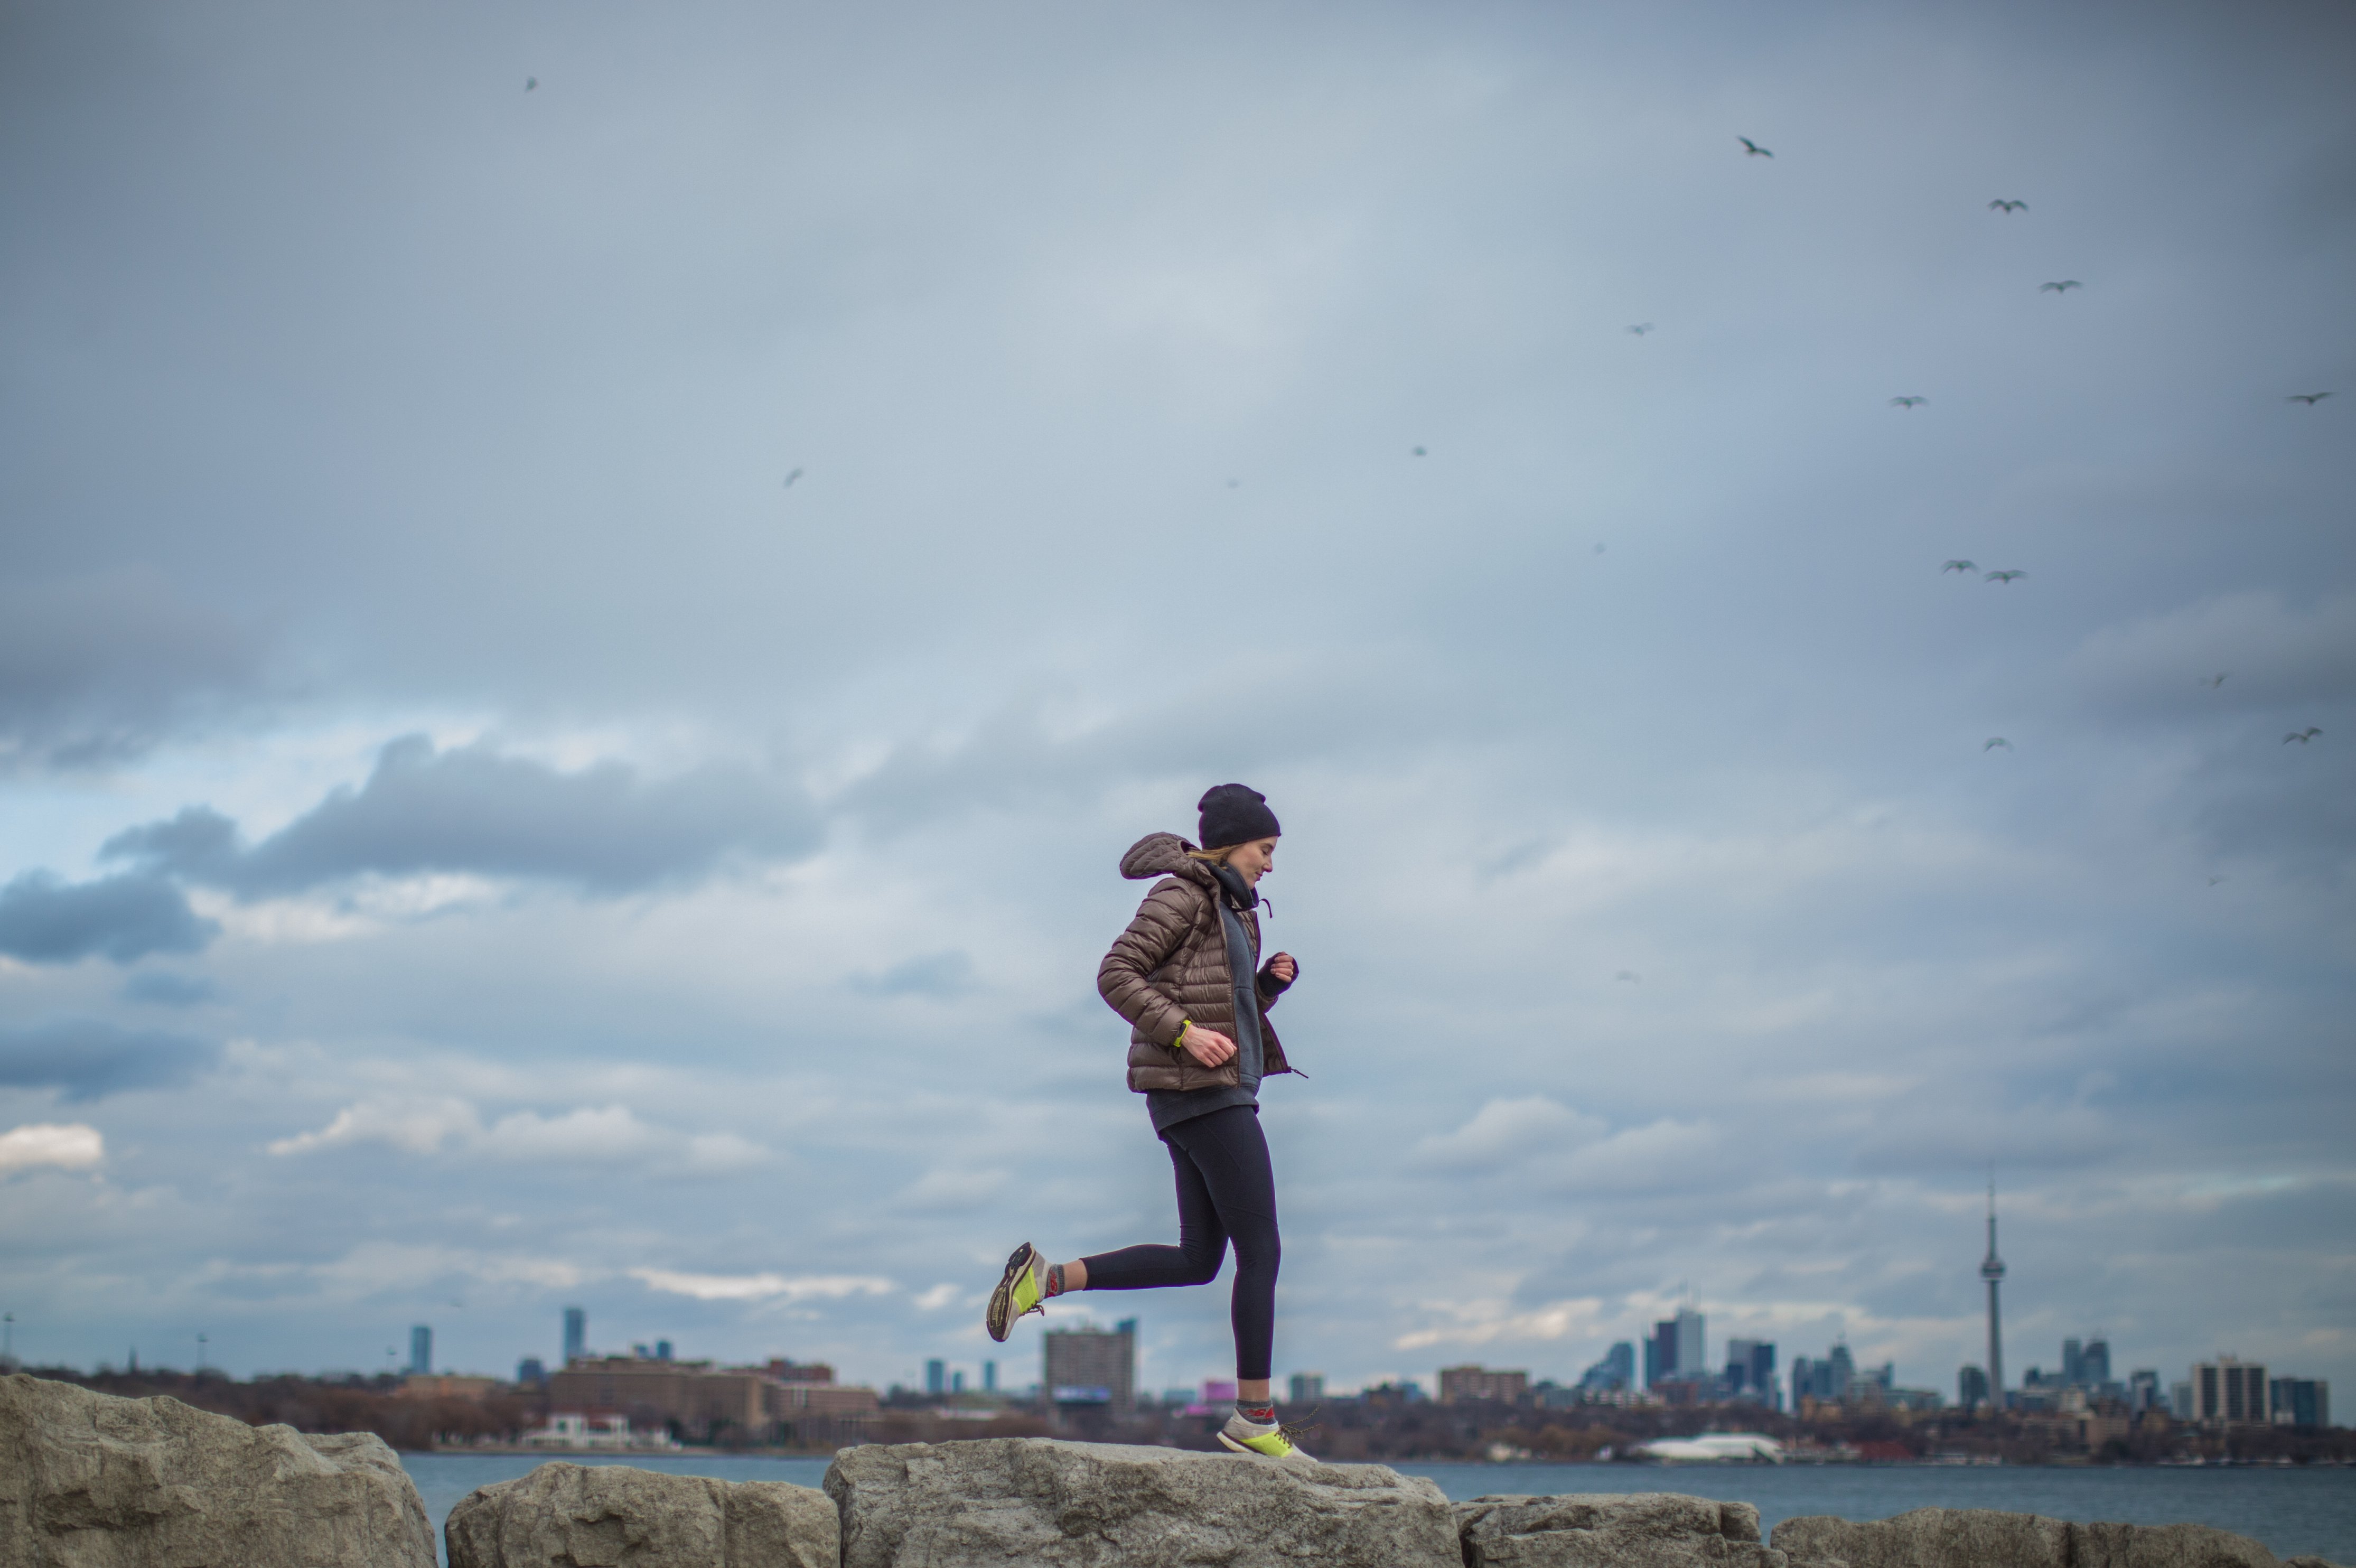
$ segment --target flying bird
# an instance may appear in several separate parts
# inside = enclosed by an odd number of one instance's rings
[[[2026,209],[2028,204],[2024,201],[2000,199],[1989,201],[1988,209],[2008,213]]]
[[[1654,329],[1654,324],[1649,323],[1628,326],[1626,329],[1632,335],[1642,336]]]
[[[2308,394],[2290,394],[2285,401],[2298,402],[2310,407],[2333,394],[2329,391]]]
[[[1927,398],[1917,395],[1894,396],[1890,401],[1890,405],[1909,409],[1927,402]]]
[[[536,78],[528,78],[525,90],[528,92],[536,89],[538,83]]]
[[[1226,488],[1239,488],[1239,480],[1234,478],[1230,478],[1226,481]]]
[[[784,481],[784,488],[790,489],[803,474],[804,470],[798,467],[787,476]]]
[[[1941,570],[1943,574],[1952,571],[1965,575],[1977,569],[1976,564],[1968,560],[1961,559],[1954,559],[1944,563]]]
[[[2212,887],[2219,885],[2229,878],[2225,875],[2211,875],[2208,879],[2208,885]]]
[[[2072,288],[2082,288],[2085,285],[2077,280],[2061,280],[2047,282],[2040,285],[2040,292],[2054,292],[2058,295],[2062,294]]]
[[[2214,676],[2201,680],[2197,683],[2205,688],[2213,689],[2221,687],[2224,680],[2228,678],[2229,672],[2220,672]]]
[[[1746,150],[1746,155],[1751,156],[1764,156],[1772,158],[1773,155],[1771,151],[1759,145],[1747,137],[1738,136],[1739,140]]]
[[[1412,448],[1412,455],[1419,457],[1426,456],[1427,452],[1425,447],[1419,446]]]
[[[1593,548],[1593,553],[1599,555],[1605,553],[1606,547],[1604,543],[1601,542],[1597,542]]]
[[[1623,970],[1617,972],[1615,977],[1616,981],[1630,982],[1640,982],[1640,976],[1633,972]]]
[[[2284,739],[2284,745],[2296,741],[2302,745],[2308,745],[2312,738],[2323,733],[2318,728],[2310,726],[2303,731],[2286,734]]]
[[[1984,580],[1999,582],[2008,585],[2012,580],[2027,575],[2025,571],[2014,569],[1988,572],[1984,575]]]
[[[1996,748],[2015,749],[2008,739],[2000,736],[1991,737],[1985,742],[1983,747],[1984,753]]]

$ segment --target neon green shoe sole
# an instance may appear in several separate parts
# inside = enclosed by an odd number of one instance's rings
[[[1219,1442],[1232,1451],[1242,1454],[1251,1454],[1296,1466],[1314,1466],[1319,1462],[1299,1447],[1293,1440],[1295,1434],[1308,1429],[1286,1424],[1262,1429],[1250,1425],[1239,1415],[1233,1417],[1216,1435]]]
[[[1045,1262],[1033,1246],[1026,1241],[1019,1246],[1010,1257],[1001,1281],[993,1291],[986,1312],[985,1327],[992,1340],[1002,1343],[1008,1338],[1015,1320],[1034,1312],[1044,1313]]]

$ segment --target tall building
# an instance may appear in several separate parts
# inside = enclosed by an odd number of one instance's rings
[[[1324,1398],[1324,1376],[1320,1372],[1295,1372],[1290,1378],[1290,1403],[1295,1406],[1316,1403]]]
[[[945,1359],[936,1358],[927,1359],[925,1365],[925,1387],[926,1394],[937,1396],[947,1392],[947,1370]]]
[[[2111,1381],[2110,1357],[2106,1337],[2099,1334],[2085,1343],[2081,1355],[2078,1381],[2080,1386],[2095,1389]]]
[[[409,1371],[413,1376],[429,1376],[433,1369],[433,1332],[430,1326],[417,1325],[411,1329]]]
[[[995,1392],[998,1389],[998,1365],[994,1359],[981,1362],[981,1377],[982,1390],[986,1392]]]
[[[1960,1369],[1958,1376],[1958,1403],[1965,1412],[1976,1411],[1988,1401],[1988,1384],[1986,1371],[1977,1366],[1966,1365]]]
[[[2192,1420],[2230,1425],[2265,1423],[2270,1420],[2266,1369],[2263,1363],[2243,1362],[2236,1357],[2222,1355],[2213,1362],[2196,1363],[2190,1370],[2193,1399]]]
[[[1044,1335],[1044,1384],[1050,1399],[1057,1404],[1109,1406],[1117,1412],[1127,1413],[1134,1405],[1136,1318],[1122,1320],[1109,1332],[1090,1326],[1070,1329],[1049,1329]]]
[[[579,1306],[566,1306],[562,1313],[563,1334],[562,1362],[567,1365],[586,1354],[585,1330],[585,1310]]]
[[[2164,1407],[2157,1369],[2143,1369],[2131,1371],[2128,1381],[2128,1406],[2136,1413]]]
[[[2061,1381],[2064,1387],[2083,1386],[2086,1380],[2083,1369],[2084,1354],[2082,1341],[2072,1337],[2062,1341]]]
[[[2007,1271],[1997,1253],[1994,1181],[1991,1174],[1988,1191],[1987,1251],[1979,1272],[1987,1287],[1987,1373],[1993,1408],[2002,1410],[2005,1400],[1999,1308],[1999,1285]]]
[[[2292,1379],[2274,1379],[2269,1385],[2269,1406],[2272,1420],[2276,1423],[2304,1427],[2329,1426],[2328,1381],[2323,1380]]]
[[[1584,1392],[1595,1393],[1633,1391],[1635,1384],[1635,1353],[1633,1342],[1622,1341],[1614,1343],[1601,1359],[1584,1370],[1579,1386]]]
[[[1667,1380],[1690,1380],[1707,1376],[1710,1370],[1707,1356],[1704,1316],[1688,1307],[1681,1307],[1674,1318],[1656,1323],[1654,1336],[1646,1343],[1645,1366],[1647,1386]]]
[[[1728,1340],[1725,1374],[1729,1392],[1736,1396],[1756,1398],[1771,1404],[1780,1403],[1780,1391],[1775,1369],[1776,1354],[1774,1343],[1743,1338]]]

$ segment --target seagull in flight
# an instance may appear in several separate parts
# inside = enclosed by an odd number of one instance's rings
[[[1988,202],[1988,209],[2008,214],[2014,211],[2026,209],[2028,205],[2025,201],[2001,199]]]
[[[1654,329],[1654,324],[1649,323],[1632,325],[1625,329],[1632,335],[1642,336]]]
[[[2310,407],[2333,394],[2329,391],[2308,394],[2291,394],[2285,400],[2305,403]]]
[[[2015,749],[2008,739],[2000,736],[1987,738],[1984,745],[1984,753],[1996,748]]]
[[[538,85],[537,78],[528,77],[525,91],[528,92],[536,89]]]
[[[2220,672],[2211,678],[2204,678],[2197,683],[2202,687],[2210,689],[2215,689],[2220,687],[2230,672]]]
[[[1911,409],[1927,402],[1927,398],[1918,395],[1893,396],[1890,401],[1890,405],[1907,409]]]
[[[1624,982],[1640,982],[1640,976],[1633,972],[1623,970],[1616,973],[1615,980]]]
[[[2014,569],[1988,572],[1984,575],[1984,580],[1999,582],[2008,585],[2013,580],[2026,575],[2026,571]]]
[[[2284,745],[2295,741],[2304,746],[2309,743],[2312,738],[2323,733],[2319,728],[2310,726],[2303,731],[2286,734],[2284,739]]]
[[[1747,137],[1737,136],[1746,151],[1746,156],[1773,157],[1772,152],[1759,145]]]
[[[2224,875],[2211,875],[2208,879],[2208,885],[2212,887],[2228,879]]]
[[[1412,455],[1419,457],[1426,456],[1427,452],[1425,447],[1419,446],[1412,448]]]
[[[2081,288],[2084,286],[2079,280],[2061,280],[2047,282],[2040,285],[2040,292],[2054,292],[2058,295],[2062,294],[2072,288]]]
[[[1954,559],[1945,562],[1941,569],[1943,574],[1952,571],[1965,575],[1977,569],[1976,564],[1968,560],[1961,559]]]
[[[798,467],[787,476],[784,481],[784,488],[790,489],[803,474],[804,470]]]

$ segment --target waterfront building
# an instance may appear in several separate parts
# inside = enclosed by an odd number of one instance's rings
[[[2213,1362],[2196,1363],[2191,1369],[2192,1406],[2190,1420],[2229,1425],[2263,1423],[2270,1420],[2266,1370],[2263,1363],[2244,1362],[2233,1356],[2222,1355]]]
[[[429,1325],[418,1325],[412,1327],[410,1340],[409,1373],[412,1376],[429,1376],[433,1369],[433,1331]]]
[[[659,1420],[701,1439],[730,1433],[760,1439],[788,1428],[805,1428],[805,1435],[856,1440],[856,1426],[879,1410],[881,1404],[872,1388],[834,1385],[830,1370],[823,1381],[809,1376],[790,1382],[773,1376],[766,1367],[719,1368],[710,1361],[684,1361],[627,1357],[581,1358],[548,1379],[551,1409],[616,1412]],[[805,1374],[825,1369],[801,1369]]]
[[[1473,1364],[1440,1369],[1439,1376],[1440,1400],[1443,1404],[1472,1401],[1515,1402],[1526,1396],[1528,1390],[1528,1373],[1522,1370],[1490,1370]]]
[[[586,1355],[585,1326],[585,1309],[579,1306],[568,1306],[563,1309],[562,1317],[563,1337],[562,1364],[567,1364]]]
[[[2269,1385],[2269,1412],[2274,1423],[2303,1427],[2324,1427],[2329,1425],[2328,1380],[2286,1378],[2272,1380]]]
[[[1594,1394],[1631,1391],[1635,1386],[1635,1353],[1633,1342],[1620,1341],[1613,1344],[1603,1357],[1584,1370],[1579,1385],[1582,1393]]]
[[[1324,1399],[1324,1375],[1317,1372],[1297,1372],[1290,1375],[1289,1387],[1290,1398],[1289,1402],[1296,1406],[1319,1402]]]
[[[1958,1376],[1958,1404],[1965,1411],[1975,1411],[1989,1402],[1989,1386],[1986,1371],[1978,1366],[1965,1365],[1960,1369]]]
[[[948,1392],[946,1362],[939,1358],[926,1359],[925,1366],[925,1390],[927,1395],[939,1396]]]
[[[1108,1405],[1114,1412],[1125,1414],[1134,1407],[1136,1318],[1122,1320],[1109,1332],[1088,1326],[1066,1329],[1050,1329],[1044,1335],[1044,1384],[1052,1401],[1059,1405]]]
[[[498,1380],[493,1377],[443,1374],[423,1374],[406,1377],[395,1397],[420,1399],[463,1399],[479,1402],[498,1391]]]

